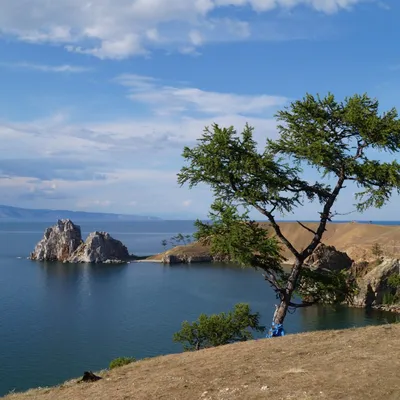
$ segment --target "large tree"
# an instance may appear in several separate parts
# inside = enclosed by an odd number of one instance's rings
[[[349,294],[350,288],[343,274],[324,271],[312,271],[305,262],[321,242],[328,223],[335,216],[334,205],[346,184],[354,186],[356,209],[361,212],[371,207],[380,208],[390,199],[392,192],[400,190],[400,165],[395,161],[380,161],[384,153],[397,153],[400,147],[400,121],[395,108],[381,114],[378,108],[378,101],[365,95],[355,95],[338,102],[331,93],[324,98],[307,94],[303,99],[292,103],[277,114],[279,137],[275,140],[267,139],[264,151],[259,153],[253,134],[253,128],[247,125],[239,135],[233,127],[223,128],[215,124],[205,130],[196,147],[184,149],[183,156],[186,163],[178,176],[178,182],[193,187],[199,184],[206,184],[211,187],[215,200],[210,213],[212,223],[197,222],[197,239],[209,243],[213,252],[226,256],[245,265],[263,269],[265,278],[275,291],[280,301],[273,318],[273,324],[282,324],[289,309],[307,306],[315,302],[343,301]],[[298,208],[310,201],[320,208],[316,218],[320,221],[315,231],[299,221],[304,229],[312,232],[312,238],[306,247],[299,249],[282,233],[277,218],[293,213],[302,216]],[[252,209],[256,210],[267,220],[275,235],[269,234],[265,228],[249,218],[249,213]],[[289,272],[282,268],[281,246],[286,246],[295,261]],[[303,168],[313,168],[319,177],[318,181],[310,182]],[[303,300],[295,302],[296,293]]]

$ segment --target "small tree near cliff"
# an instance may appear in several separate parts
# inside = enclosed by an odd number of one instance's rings
[[[371,248],[371,251],[374,256],[378,258],[381,258],[383,256],[383,252],[382,248],[379,243],[374,243]]]
[[[184,149],[183,156],[186,162],[178,177],[178,182],[193,187],[199,184],[206,184],[211,187],[215,200],[210,213],[212,222],[208,224],[197,221],[197,238],[210,244],[213,252],[226,255],[246,266],[250,266],[263,270],[265,278],[276,292],[279,304],[273,318],[274,324],[282,324],[289,309],[307,306],[315,302],[341,302],[351,295],[344,276],[338,273],[322,271],[310,271],[305,262],[321,242],[328,223],[336,214],[333,208],[345,185],[353,184],[355,193],[355,207],[360,212],[372,207],[380,208],[389,200],[393,191],[400,189],[400,165],[395,161],[381,161],[383,153],[397,153],[400,148],[400,122],[396,110],[392,109],[381,115],[378,110],[378,102],[365,95],[355,95],[338,102],[331,93],[323,98],[307,94],[303,99],[292,103],[285,109],[277,113],[279,137],[275,140],[267,139],[264,151],[259,152],[253,136],[253,128],[247,125],[239,135],[233,127],[223,128],[215,124],[210,128],[206,128],[196,147]],[[313,234],[309,242],[303,249],[297,248],[281,231],[277,216],[290,215],[310,200],[321,208],[316,216],[319,221],[315,230],[298,221],[305,230]],[[274,237],[249,218],[249,210],[255,210],[270,223],[268,227],[274,231]],[[290,272],[285,272],[281,266],[282,259],[280,246],[285,246],[295,259]],[[307,180],[304,167],[312,168],[319,178],[315,183]],[[302,298],[303,302],[294,302],[296,292]]]
[[[265,327],[259,325],[259,313],[252,314],[249,305],[244,303],[235,304],[234,310],[228,313],[215,314],[208,316],[204,314],[200,315],[197,321],[190,323],[187,320],[182,323],[181,331],[174,334],[173,341],[182,343],[185,351],[199,350],[210,347],[214,347],[240,341],[245,341],[253,338],[251,330],[261,332],[265,331]]]

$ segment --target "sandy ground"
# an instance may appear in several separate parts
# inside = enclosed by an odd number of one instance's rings
[[[347,330],[316,332],[235,344],[196,352],[165,356],[142,361],[102,374],[103,379],[94,383],[77,384],[75,379],[55,388],[34,390],[21,394],[10,394],[6,400],[97,400],[122,399],[153,400],[157,399],[174,400],[214,400],[277,399],[308,400],[314,399],[337,400],[400,400],[400,324]]]

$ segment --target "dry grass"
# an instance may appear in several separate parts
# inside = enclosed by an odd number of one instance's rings
[[[345,251],[354,261],[360,261],[365,257],[368,261],[376,258],[371,253],[371,248],[374,243],[378,243],[381,247],[385,256],[394,257],[400,257],[400,226],[387,226],[364,223],[329,223],[323,237],[322,242],[327,245],[332,245],[341,251]],[[313,235],[295,222],[279,222],[282,233],[294,244],[298,251],[304,248],[310,243]],[[167,252],[175,255],[184,254],[191,256],[205,256],[209,254],[209,248],[198,244],[194,243],[187,246],[179,246]],[[289,263],[293,262],[292,255],[283,245],[282,250]],[[162,260],[162,253],[148,258],[157,261]],[[317,223],[306,223],[304,224],[315,231],[317,227]],[[262,223],[263,226],[268,227],[269,223]]]
[[[26,393],[9,395],[6,400],[100,400],[105,399],[125,400],[129,399],[148,400],[162,399],[169,400],[179,399],[218,400],[275,399],[312,400],[316,399],[333,400],[360,400],[371,399],[400,400],[400,324],[347,330],[317,332],[229,345],[197,352],[172,355],[141,361],[103,374],[103,379],[95,383],[81,384],[72,381],[55,388],[32,390]]]

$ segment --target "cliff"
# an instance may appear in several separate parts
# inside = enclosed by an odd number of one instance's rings
[[[34,389],[25,393],[7,395],[5,400],[119,400],[128,399],[147,400],[168,399],[185,400],[191,399],[208,400],[277,399],[294,400],[336,400],[349,399],[356,400],[375,399],[398,400],[400,396],[399,361],[400,324],[336,331],[322,331],[240,343],[194,352],[152,358],[98,374],[104,378],[94,383],[77,383],[77,379],[53,388]]]
[[[351,269],[351,273],[356,280],[358,288],[358,294],[354,297],[352,305],[356,306],[380,308],[389,311],[400,312],[400,285],[396,282],[400,282],[400,262],[398,259],[382,258],[369,263],[365,262],[354,263]],[[397,278],[395,284],[391,283],[391,278]]]
[[[34,250],[30,255],[30,259],[40,261],[67,261],[77,248],[81,245],[82,241],[81,231],[80,227],[69,220],[59,220],[56,225],[50,227],[45,230],[43,238],[36,246]]]
[[[122,263],[128,261],[131,257],[126,246],[120,241],[113,238],[106,232],[96,232],[90,233],[84,243],[82,240],[81,229],[71,221],[67,219],[65,220],[59,220],[56,225],[46,229],[43,238],[36,246],[29,258],[38,261],[58,261],[68,263]]]

